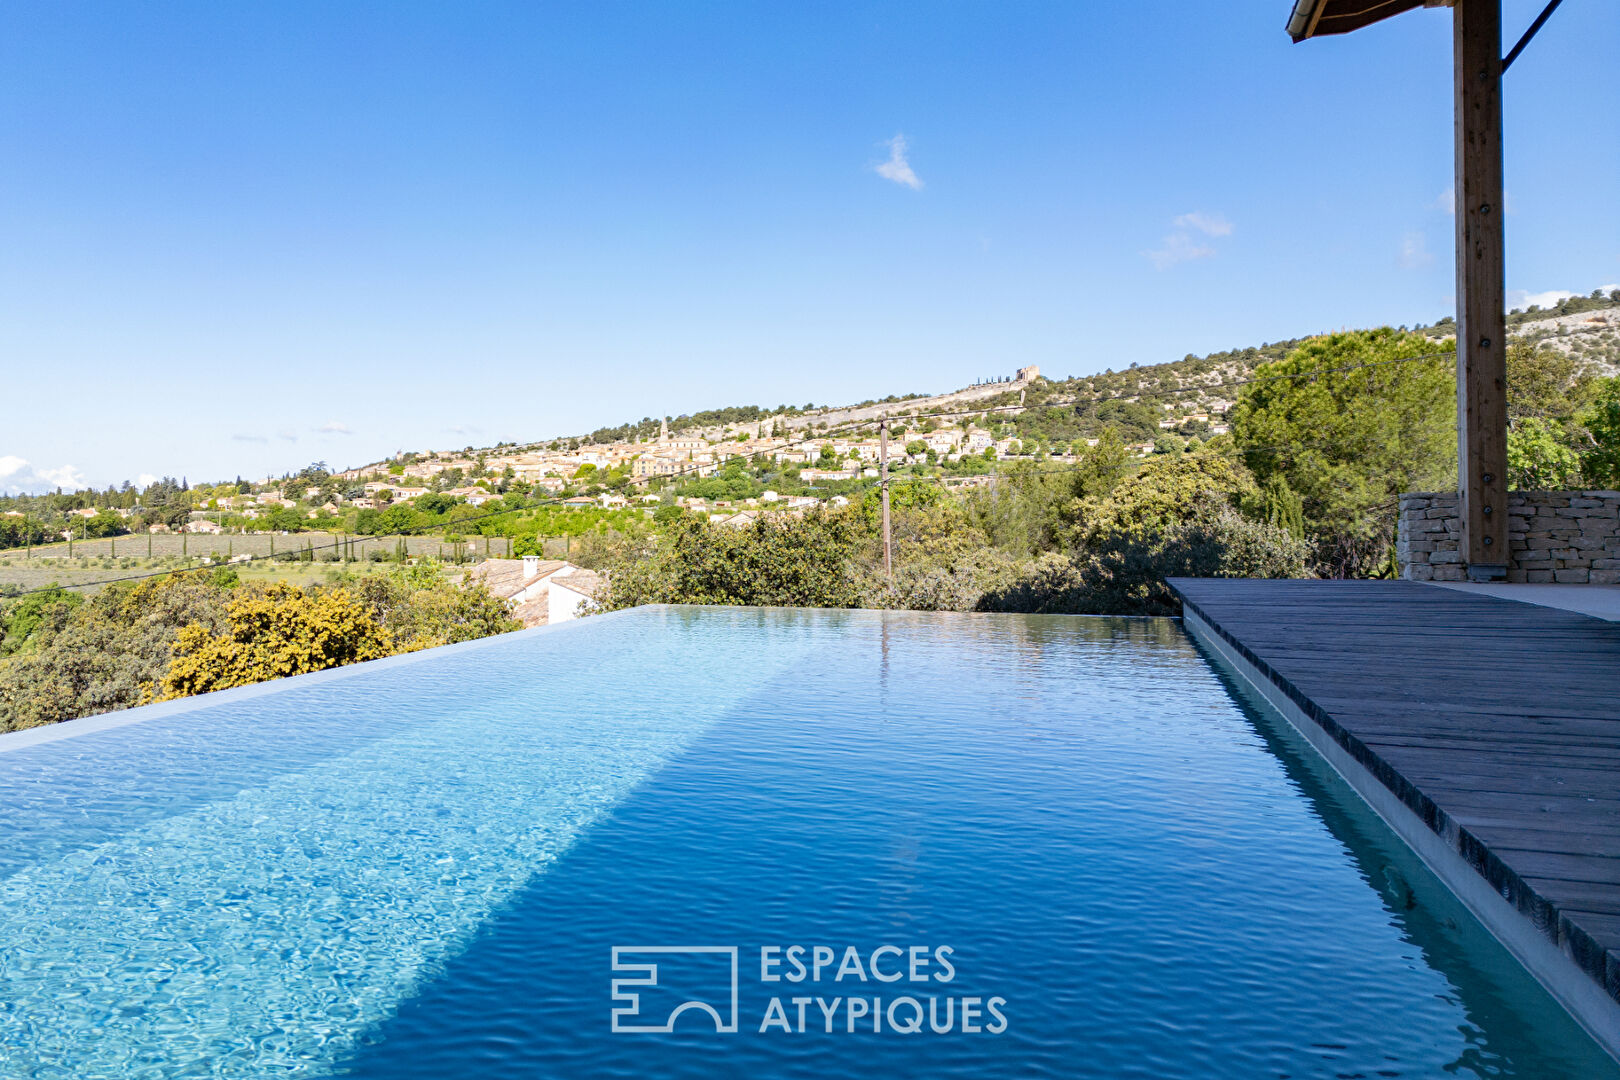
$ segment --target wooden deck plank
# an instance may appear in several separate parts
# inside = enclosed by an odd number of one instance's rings
[[[1620,623],[1514,601],[1415,583],[1174,579],[1171,584],[1183,601],[1459,853],[1494,889],[1558,942],[1616,1001],[1620,1001],[1620,747]]]

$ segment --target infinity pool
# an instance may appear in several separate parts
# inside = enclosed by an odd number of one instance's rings
[[[907,1076],[1615,1078],[1617,1071],[1354,800],[1215,670],[1170,620],[654,607],[0,739],[0,1077],[782,1077]]]

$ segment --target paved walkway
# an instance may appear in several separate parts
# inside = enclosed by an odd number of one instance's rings
[[[1620,586],[1510,583],[1453,583],[1427,582],[1431,586],[1469,592],[1574,612],[1612,621],[1620,621]]]

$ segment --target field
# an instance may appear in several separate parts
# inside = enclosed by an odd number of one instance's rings
[[[79,591],[87,595],[94,592],[103,582],[149,575],[155,572],[193,570],[205,573],[209,567],[199,559],[120,559],[109,566],[105,560],[75,560],[45,560],[0,559],[0,598],[52,585],[86,586]],[[283,581],[298,585],[331,581],[346,570],[351,573],[369,573],[392,564],[352,562],[343,567],[333,562],[267,561],[237,564],[234,568],[243,581]]]
[[[374,537],[348,536],[319,532],[289,534],[134,534],[110,538],[57,543],[33,547],[30,554],[21,549],[9,549],[3,554],[14,562],[88,557],[93,559],[124,558],[229,557],[244,555],[260,558],[313,549],[316,559],[342,558],[340,545],[347,540],[349,559],[362,560],[378,549],[393,554],[399,538],[395,536]],[[408,555],[451,558],[453,546],[432,535],[407,537]],[[505,557],[510,541],[506,538],[472,537],[467,541],[465,555]]]
[[[247,554],[255,560],[233,564],[243,580],[276,580],[302,584],[327,580],[344,569],[362,572],[377,564],[371,561],[372,553],[394,555],[399,537],[367,538],[349,537],[346,551],[341,537],[321,532],[290,535],[134,535],[72,543],[61,543],[0,553],[0,597],[50,585],[89,585],[92,592],[96,583],[166,570],[193,569]],[[432,537],[407,537],[408,555],[451,559],[457,554],[451,545]],[[510,540],[478,537],[464,544],[463,558],[505,557]],[[268,558],[304,553],[312,557]]]

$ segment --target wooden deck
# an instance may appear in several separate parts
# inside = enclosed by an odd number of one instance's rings
[[[1559,610],[1403,581],[1363,582],[1172,579],[1182,603],[1390,792],[1606,993],[1611,1004],[1620,1002],[1620,624]]]

